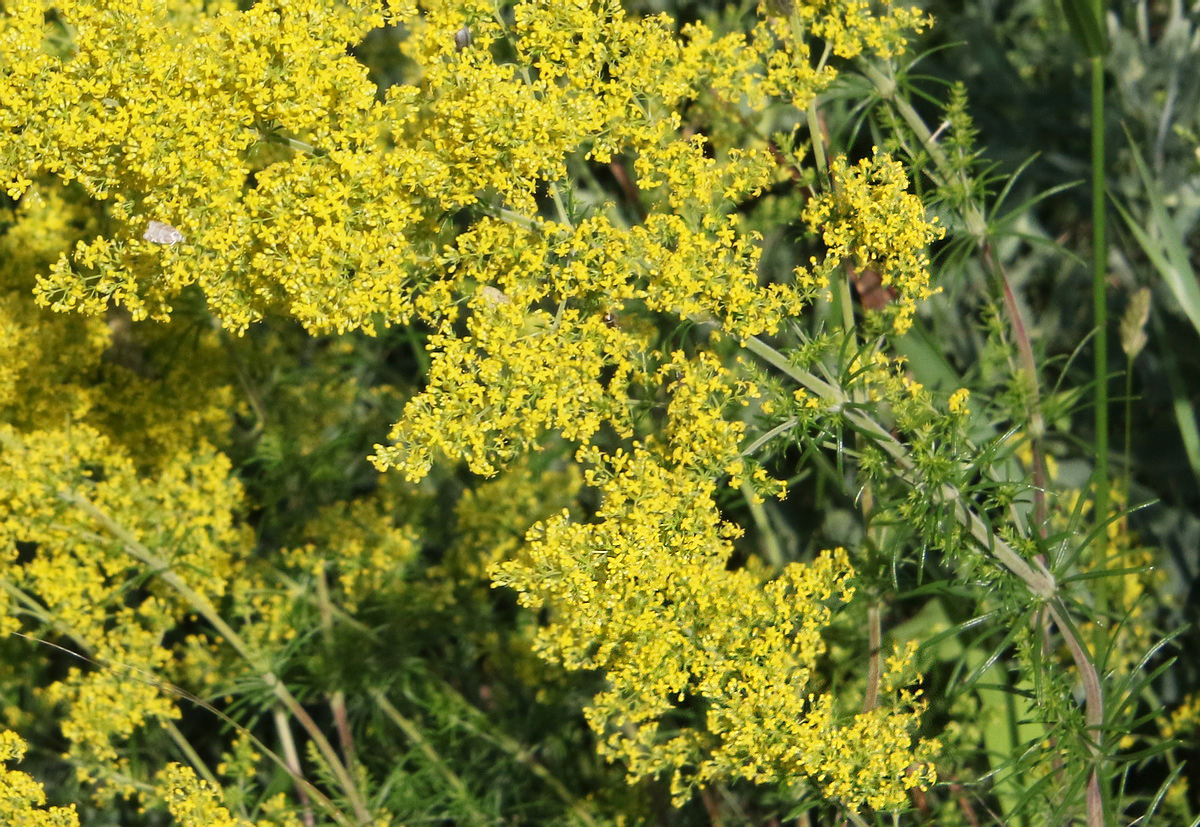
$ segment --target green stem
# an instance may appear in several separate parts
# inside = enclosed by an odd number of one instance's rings
[[[1132,465],[1131,457],[1132,453],[1131,428],[1133,385],[1133,356],[1127,356],[1125,372],[1124,407],[1124,443],[1123,447],[1124,465],[1123,479],[1121,489],[1125,506],[1127,507],[1131,500],[1130,496]]]
[[[1095,373],[1096,393],[1095,419],[1097,463],[1096,523],[1099,528],[1092,563],[1097,569],[1102,566],[1107,537],[1105,522],[1108,510],[1108,467],[1107,318],[1105,287],[1106,261],[1104,195],[1103,67],[1101,57],[1092,58],[1093,184],[1093,300],[1096,331]],[[941,175],[953,174],[944,153],[918,113],[904,97],[898,94],[898,83],[863,59],[859,64],[864,74],[875,86],[881,98],[889,102],[922,143]],[[1103,701],[1098,676],[1078,633],[1070,623],[1065,608],[1060,605],[1052,614],[1084,680],[1088,722],[1097,727],[1103,716]],[[1096,767],[1090,775],[1087,791],[1088,823],[1093,826],[1102,823],[1102,787]],[[987,228],[984,213],[969,200],[962,211],[967,231],[980,245],[986,242]],[[983,533],[975,522],[980,518],[956,498],[956,511],[960,521],[967,519],[973,535],[980,540]],[[1016,338],[1020,343],[1025,335],[1018,315],[1011,314]],[[970,192],[970,181],[964,170],[956,175],[965,192]],[[1001,557],[998,546],[991,550],[1004,562],[1011,549]],[[1037,565],[1053,583],[1053,579],[1039,559]],[[1035,584],[1008,566],[1032,588]],[[1095,0],[1097,16],[1101,14],[1099,0]],[[1096,607],[1103,610],[1103,601],[1098,598]]]
[[[882,611],[879,599],[873,598],[867,607],[868,647],[868,673],[864,695],[863,712],[869,712],[878,706],[878,697],[881,674],[882,622]]]
[[[495,727],[483,713],[464,698],[458,690],[443,682],[441,686],[447,697],[453,698],[467,719],[461,718],[452,712],[448,716],[448,720],[497,747],[525,766],[547,785],[571,810],[578,822],[591,827],[598,827],[598,823],[585,807],[583,803],[573,795],[559,779],[552,774],[534,757],[533,750],[525,746]]]
[[[330,693],[329,701],[335,727],[338,734],[343,756],[348,768],[353,770],[357,763],[356,752],[343,690],[337,689]],[[322,633],[326,649],[326,655],[333,661],[337,656],[337,646],[333,633],[333,604],[329,591],[325,567],[323,563],[316,577],[318,607]]]
[[[1035,522],[1038,532],[1044,536],[1046,515],[1045,496],[1047,482],[1041,440],[1045,432],[1044,418],[1040,408],[1037,368],[1030,339],[1010,284],[1003,270],[995,260],[988,241],[986,217],[973,200],[967,199],[963,207],[963,219],[968,233],[980,247],[986,265],[1002,288],[1006,309],[1031,397],[1027,411],[1032,456]],[[933,162],[943,182],[954,175],[964,192],[972,192],[973,184],[965,170],[954,170],[935,137],[919,114],[906,98],[898,94],[898,85],[893,77],[886,75],[869,62],[863,59],[859,64],[864,74],[873,84],[882,99],[890,103],[917,137]]]
[[[861,409],[848,404],[850,400],[844,391],[791,364],[783,355],[756,337],[752,337],[743,344],[747,349],[823,399],[831,412],[838,413],[857,432],[866,436],[896,462],[901,476],[911,485],[921,487],[916,467],[907,450],[890,432]],[[1052,573],[1038,560],[1032,566],[1004,540],[993,532],[971,507],[968,499],[954,486],[943,484],[927,494],[952,503],[954,516],[971,534],[980,545],[987,550],[1006,568],[1024,582],[1032,593],[1046,601],[1057,594],[1057,583]]]
[[[754,455],[765,445],[778,436],[795,428],[799,421],[797,417],[790,417],[763,434],[741,452],[742,456],[749,457]]]
[[[814,161],[819,172],[823,175],[827,173],[827,164],[824,145],[824,137],[819,120],[817,109],[817,101],[815,98],[806,111],[807,124],[809,128],[814,155]]]
[[[1105,183],[1104,63],[1102,54],[1091,57],[1092,199],[1093,245],[1092,269],[1095,340],[1094,348],[1095,416],[1096,487],[1094,517],[1096,529],[1091,549],[1091,566],[1093,571],[1101,571],[1106,564],[1108,541],[1108,518],[1110,494],[1109,471],[1109,409],[1108,376],[1107,261]],[[1086,793],[1089,826],[1104,823],[1103,809],[1105,789],[1100,780],[1099,747],[1092,746],[1096,764],[1090,775]],[[1107,585],[1099,580],[1094,591],[1094,606],[1099,617],[1108,612]],[[1088,724],[1095,728],[1092,735],[1098,741],[1101,720],[1092,721],[1092,703],[1088,702]],[[1096,624],[1094,646],[1098,651],[1103,647],[1104,626]],[[1093,0],[1093,10],[1098,20],[1103,20],[1102,0]]]
[[[837,286],[834,293],[835,297],[835,306],[840,309],[841,318],[840,320],[843,331],[851,340],[852,351],[857,351],[858,345],[852,299],[849,286],[850,274],[843,269],[838,278]]]
[[[1006,274],[993,255],[990,242],[985,242],[981,245],[986,265],[1001,286],[1006,310],[1009,316],[1021,365],[1018,377],[1024,374],[1021,390],[1029,395],[1026,412],[1029,418],[1028,435],[1031,449],[1034,505],[1034,526],[1039,536],[1045,537],[1047,516],[1046,505],[1047,476],[1042,441],[1046,428],[1041,406],[1037,367],[1030,338],[1014,293]]]
[[[1009,283],[1003,271],[994,260],[987,238],[987,219],[974,201],[967,199],[963,207],[963,219],[969,234],[981,248],[985,262],[1002,287],[1006,307],[1024,371],[1028,374],[1028,380],[1033,396],[1027,412],[1029,416],[1033,456],[1034,495],[1037,527],[1042,531],[1045,518],[1044,494],[1046,483],[1040,443],[1045,427],[1038,399],[1038,374],[1028,333]],[[884,74],[866,60],[860,62],[860,67],[882,98],[890,103],[921,142],[943,180],[955,175],[964,192],[971,192],[973,185],[965,170],[954,170],[935,137],[919,114],[907,99],[897,93],[898,87],[895,79]]]
[[[1105,184],[1104,73],[1102,56],[1091,57],[1092,133],[1092,202],[1093,240],[1092,276],[1095,335],[1094,347],[1096,486],[1094,519],[1097,531],[1092,553],[1093,570],[1100,570],[1104,564],[1108,535],[1106,525],[1109,501],[1109,453],[1108,436],[1109,424],[1107,306],[1106,284],[1107,268]],[[1097,590],[1097,609],[1102,615],[1106,608],[1102,590]]]
[[[759,534],[759,542],[763,555],[775,569],[782,569],[785,564],[782,546],[772,526],[768,515],[761,502],[749,484],[743,482],[740,488],[745,503]]]
[[[898,94],[898,85],[893,77],[886,75],[866,60],[857,63],[864,75],[871,81],[880,97],[891,105],[921,142],[940,174],[945,176],[952,168],[940,145],[915,108],[902,96]],[[967,233],[979,243],[987,236],[986,217],[974,202],[968,199],[963,208],[963,217]],[[971,182],[964,172],[958,172],[958,179],[965,192],[971,192]]]

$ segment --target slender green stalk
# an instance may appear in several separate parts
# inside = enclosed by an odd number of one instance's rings
[[[1127,356],[1125,365],[1123,450],[1124,464],[1120,491],[1126,508],[1131,501],[1130,495],[1132,472],[1132,409],[1133,387],[1133,370],[1134,356]]]
[[[843,332],[850,338],[850,344],[853,350],[857,350],[858,344],[857,331],[853,308],[853,302],[850,291],[849,278],[847,272],[842,272],[837,281],[837,285],[834,290],[835,302],[835,307],[840,310],[841,318],[840,320]]]
[[[869,712],[877,707],[881,674],[882,626],[882,613],[881,604],[876,600],[872,600],[867,609],[868,645],[868,672],[864,694],[863,711]]]
[[[545,768],[536,758],[531,750],[489,723],[485,714],[465,699],[458,690],[442,682],[442,689],[448,696],[453,697],[466,717],[461,718],[454,714],[448,716],[450,721],[502,750],[527,768],[550,788],[570,809],[577,822],[592,827],[598,827],[598,823],[582,802],[571,793],[562,782]]]
[[[758,533],[760,547],[765,558],[775,569],[782,569],[785,564],[782,546],[763,506],[753,489],[748,483],[742,483],[740,490]]]
[[[811,137],[811,141],[814,153],[814,161],[818,170],[822,175],[827,173],[827,164],[824,145],[824,140],[817,110],[817,103],[815,99],[806,111],[806,118]]]
[[[1107,267],[1105,165],[1104,50],[1098,42],[1088,51],[1091,71],[1092,189],[1093,250],[1092,263],[1093,310],[1095,332],[1094,357],[1095,408],[1094,415],[1096,467],[1095,474],[1094,521],[1096,528],[1090,550],[1092,570],[1099,571],[1105,568],[1108,544],[1109,480],[1109,437]],[[1100,753],[1095,744],[1100,738],[1098,728],[1102,719],[1094,721],[1089,703],[1088,720],[1095,763],[1087,787],[1088,822],[1090,827],[1097,827],[1104,822],[1105,785],[1100,780]],[[1098,581],[1093,591],[1094,608],[1100,617],[1108,612],[1107,585]],[[1104,0],[1092,0],[1088,11],[1101,41],[1103,36]],[[1093,645],[1098,651],[1104,644],[1105,630],[1097,623]]]
[[[348,768],[353,771],[357,763],[355,746],[345,702],[345,692],[337,688],[328,697],[335,727],[338,734],[343,756]],[[316,578],[318,607],[321,620],[321,629],[328,656],[332,659],[336,656],[336,644],[333,638],[333,605],[329,592],[325,567],[323,564]]]
[[[985,263],[1001,286],[1005,305],[1011,324],[1021,366],[1018,376],[1023,374],[1022,391],[1029,394],[1027,413],[1029,419],[1028,434],[1032,458],[1032,472],[1035,528],[1039,535],[1044,537],[1046,533],[1046,492],[1048,483],[1042,439],[1046,431],[1044,416],[1042,412],[1037,367],[1030,338],[1013,290],[1005,272],[993,254],[990,242],[985,242],[981,245]]]
[[[891,105],[917,137],[935,165],[937,182],[944,183],[952,168],[939,143],[920,115],[908,100],[898,93],[898,85],[895,78],[883,73],[868,61],[862,59],[858,64],[865,77],[873,83],[880,98]],[[985,215],[972,200],[967,199],[963,207],[963,218],[967,234],[977,242],[982,242],[987,236],[987,224]],[[971,182],[965,173],[959,172],[957,176],[966,193],[971,191]]]
[[[571,814],[577,822],[590,827],[598,827],[598,823],[579,799],[534,757],[533,751],[490,723],[484,713],[470,703],[458,690],[443,681],[441,690],[458,703],[458,707],[466,717],[461,718],[451,713],[448,718],[454,724],[502,750],[539,778],[571,809]]]
[[[1108,434],[1109,426],[1107,300],[1106,288],[1107,266],[1105,190],[1104,70],[1102,55],[1090,58],[1091,67],[1092,123],[1092,195],[1093,245],[1092,269],[1093,305],[1095,333],[1094,349],[1096,486],[1094,518],[1097,529],[1092,562],[1095,571],[1103,567],[1107,544],[1106,524],[1109,500],[1109,455]],[[1105,608],[1102,588],[1097,593],[1097,608],[1102,614]]]
[[[1100,528],[1092,565],[1097,569],[1102,568],[1107,534],[1104,525],[1108,510],[1107,321],[1105,298],[1104,188],[1103,69],[1101,58],[1093,58],[1093,204],[1095,235],[1094,254],[1094,308],[1097,330],[1095,374],[1097,390],[1096,419],[1097,484],[1096,515]],[[1103,721],[1104,701],[1098,674],[1078,631],[1071,622],[1061,598],[1054,594],[1050,609],[1084,683],[1090,750],[1099,763],[1098,728]],[[1045,480],[1040,453],[1040,438],[1045,428],[1037,401],[1037,373],[1028,336],[1006,278],[1000,273],[1007,307],[1023,365],[1035,394],[1029,411],[1034,464],[1034,490],[1037,531],[1044,532],[1044,500]],[[1035,561],[1037,572],[1011,549],[994,545],[997,539],[957,492],[944,485],[942,495],[954,499],[956,516],[986,548],[1038,595],[1048,599],[1057,590],[1052,576],[1039,559]],[[922,142],[942,177],[952,174],[952,168],[920,116],[907,100],[896,93],[896,81],[864,61],[864,73],[875,85],[882,98],[889,101]],[[1086,798],[1089,826],[1098,827],[1103,821],[1103,790],[1097,765],[1089,775]],[[967,230],[984,249],[986,260],[991,258],[986,241],[986,223],[983,213],[969,200],[963,214]],[[970,190],[966,174],[959,171],[958,178]],[[1049,580],[1038,582],[1027,575],[1042,575]],[[1099,602],[1097,608],[1103,612],[1104,604]],[[1037,591],[1048,586],[1049,592]]]

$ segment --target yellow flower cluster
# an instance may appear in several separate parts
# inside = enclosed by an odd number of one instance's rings
[[[79,779],[92,782],[97,800],[137,790],[129,738],[149,724],[178,717],[174,702],[161,684],[199,672],[188,654],[167,649],[163,639],[181,624],[191,624],[192,609],[155,579],[158,572],[131,554],[131,546],[154,549],[191,587],[217,601],[231,582],[239,582],[240,558],[251,547],[243,527],[235,523],[242,497],[229,460],[208,444],[228,424],[230,399],[223,360],[211,358],[216,346],[211,334],[191,332],[193,361],[175,356],[186,316],[169,326],[135,326],[119,311],[104,318],[50,314],[36,306],[32,293],[36,273],[47,270],[63,247],[98,227],[96,214],[69,197],[69,190],[38,187],[29,190],[8,216],[0,244],[0,543],[0,578],[5,588],[3,628],[51,641],[81,656],[64,672],[33,643],[30,656],[5,679],[33,696],[29,703],[4,709],[7,723],[13,727],[40,726],[51,716],[58,722]]]
[[[867,53],[885,57],[892,57],[902,52],[906,45],[905,32],[921,30],[931,24],[931,19],[917,8],[898,6],[891,0],[876,4],[870,0],[851,0],[845,3],[838,0],[824,0],[814,3],[796,3],[796,13],[804,23],[804,28],[828,42],[838,57],[851,58]],[[883,14],[872,14],[872,6],[882,7]]]
[[[53,627],[68,638],[68,645],[107,667],[98,671],[72,667],[69,676],[44,687],[44,703],[65,705],[62,727],[81,779],[115,782],[109,793],[129,790],[121,769],[130,758],[120,753],[120,745],[148,721],[178,717],[174,703],[159,687],[160,676],[172,674],[174,655],[163,644],[163,636],[191,614],[192,609],[158,581],[149,579],[136,601],[127,590],[153,573],[136,555],[137,549],[155,548],[192,588],[217,600],[238,573],[238,554],[249,548],[244,530],[233,521],[240,504],[240,488],[231,479],[228,459],[207,449],[175,457],[155,478],[142,478],[114,444],[87,425],[62,429],[22,433],[0,425],[0,579],[29,598],[21,613],[53,618]],[[34,550],[27,560],[17,557],[21,548]],[[187,515],[187,520],[163,519],[167,515]]]
[[[145,722],[177,714],[145,675],[213,679],[222,657],[212,639],[192,635],[173,653],[162,642],[195,611],[146,564],[151,555],[205,601],[227,600],[252,646],[286,641],[287,596],[253,573],[241,491],[224,456],[210,446],[233,400],[222,358],[172,367],[145,362],[145,336],[178,334],[196,287],[221,326],[241,334],[262,318],[286,316],[316,334],[421,322],[431,327],[429,376],[373,459],[418,481],[444,456],[490,477],[554,439],[573,443],[604,503],[591,524],[554,516],[535,527],[523,557],[494,568],[496,579],[552,613],[537,646],[566,667],[603,669],[610,684],[588,709],[606,755],[626,761],[633,776],[670,773],[677,794],[722,778],[787,781],[798,775],[854,806],[894,807],[929,775],[905,772],[919,703],[904,694],[849,722],[813,674],[833,604],[850,599],[849,566],[841,552],[786,569],[772,582],[727,566],[737,529],[722,519],[713,498],[719,478],[782,492],[742,451],[747,408],[760,392],[719,341],[772,333],[802,311],[836,260],[874,267],[901,295],[894,328],[903,330],[916,300],[930,294],[923,247],[937,236],[895,162],[834,163],[834,193],[813,198],[803,217],[822,232],[831,257],[806,283],[760,284],[761,237],[746,229],[735,208],[780,176],[764,140],[683,134],[684,108],[756,114],[778,103],[807,106],[835,75],[807,41],[822,38],[837,55],[893,54],[924,17],[889,5],[877,16],[860,0],[798,4],[791,18],[764,18],[751,33],[719,36],[697,23],[680,38],[668,17],[629,18],[617,1],[265,0],[251,5],[133,0],[13,0],[0,15],[0,185],[21,204],[4,239],[0,324],[0,464],[0,577],[30,600],[8,606],[54,628],[99,661],[124,668],[71,676],[46,688],[44,700],[66,705],[64,727],[82,776],[130,793],[130,761],[117,747]],[[411,530],[394,524],[387,495],[321,513],[286,561],[306,572],[334,562],[344,606],[391,587],[417,549]],[[633,171],[627,208],[594,202],[576,216],[564,201],[564,186],[576,173],[626,158]],[[160,777],[161,792],[182,824],[240,824],[189,770],[172,766]],[[387,24],[409,66],[383,88],[347,50]],[[708,704],[703,727],[667,727],[672,713],[694,698]],[[27,295],[33,274],[40,304],[77,313],[44,325]],[[159,334],[131,334],[130,321],[176,319]],[[697,325],[713,338],[680,347],[677,326]],[[217,338],[206,330],[198,352],[216,354]]]
[[[959,388],[950,395],[948,402],[948,408],[951,413],[957,415],[970,415],[970,410],[969,405],[970,391],[964,388]]]
[[[466,492],[456,505],[454,516],[454,540],[442,562],[427,571],[428,582],[421,585],[438,598],[438,608],[449,612],[471,636],[471,645],[489,662],[503,667],[504,672],[524,685],[535,688],[536,697],[545,698],[570,682],[560,669],[535,655],[532,643],[538,627],[537,617],[523,616],[515,629],[498,627],[495,621],[496,594],[492,593],[489,573],[494,566],[517,555],[531,526],[566,510],[577,508],[583,481],[579,468],[556,461],[549,467],[536,456],[512,464],[503,472]]]
[[[534,523],[559,513],[574,504],[582,488],[583,480],[576,466],[570,465],[560,469],[536,468],[530,460],[514,464],[503,474],[464,493],[455,508],[456,543],[448,550],[445,564],[457,584],[486,583],[487,571],[491,565],[513,557],[521,546],[527,531]]]
[[[111,336],[102,319],[76,316],[57,319],[51,324],[40,318],[31,295],[34,274],[47,270],[62,247],[77,237],[76,223],[93,230],[86,211],[71,203],[56,191],[47,196],[36,190],[27,194],[10,217],[10,225],[0,239],[0,421],[30,426],[40,422],[56,422],[84,416],[104,397],[100,389],[74,382],[83,368],[97,366]]]
[[[283,310],[315,331],[363,328],[410,319],[447,212],[491,198],[533,215],[539,188],[565,178],[567,157],[581,151],[602,162],[632,149],[649,187],[661,179],[673,184],[672,200],[709,201],[706,179],[679,165],[680,154],[696,156],[696,140],[678,140],[678,106],[704,88],[738,99],[751,89],[750,104],[761,109],[772,96],[808,100],[833,78],[828,67],[816,74],[798,30],[830,40],[838,54],[891,54],[924,19],[900,8],[875,17],[864,2],[803,5],[800,28],[766,20],[749,40],[737,34],[714,41],[704,26],[692,26],[682,46],[664,17],[630,20],[617,3],[516,3],[510,23],[484,2],[379,5],[365,0],[346,4],[317,0],[258,3],[244,11],[220,3],[211,11],[157,3],[55,2],[56,17],[45,17],[41,0],[21,0],[0,17],[0,41],[5,44],[0,88],[6,107],[0,158],[10,196],[19,196],[41,175],[79,183],[91,198],[107,203],[108,234],[79,240],[42,281],[38,294],[53,307],[95,313],[117,301],[138,317],[166,318],[180,289],[197,283],[224,325],[239,331],[271,310]],[[344,53],[385,20],[407,27],[401,49],[421,67],[418,83],[392,85],[381,102],[365,68]],[[717,190],[727,199],[760,185],[765,167],[761,150],[730,152],[728,178]],[[153,220],[179,231],[169,244],[142,238]],[[498,62],[491,47],[502,39],[515,45],[517,64]],[[42,47],[70,39],[70,58]],[[468,44],[460,48],[456,35],[466,26]]]
[[[590,483],[600,486],[604,502],[592,524],[578,524],[565,515],[545,521],[531,533],[529,546],[519,558],[495,566],[495,583],[518,589],[523,606],[549,610],[553,622],[538,633],[537,646],[542,655],[571,669],[602,670],[609,686],[585,710],[589,723],[602,738],[600,750],[608,759],[625,761],[631,778],[667,774],[677,800],[687,800],[695,786],[736,778],[762,783],[808,778],[826,795],[857,805],[892,808],[903,805],[905,790],[932,782],[931,767],[910,775],[913,735],[921,709],[914,696],[898,691],[890,704],[843,723],[815,668],[825,649],[821,635],[838,603],[852,598],[851,568],[844,550],[827,553],[808,565],[793,564],[765,585],[749,570],[727,570],[736,528],[719,520],[712,498],[715,486],[684,467],[667,467],[640,448],[631,454],[591,455]],[[704,710],[703,726],[680,726],[678,713],[698,705]]]
[[[284,552],[283,562],[309,576],[326,577],[336,583],[335,602],[349,612],[354,613],[365,598],[385,599],[399,590],[408,567],[420,549],[414,530],[409,526],[396,524],[403,515],[398,498],[386,487],[372,495],[347,503],[337,503],[324,510],[304,528],[306,545]]]
[[[166,766],[157,777],[157,793],[165,802],[178,827],[252,827],[251,823],[243,819],[235,818],[221,802],[219,789],[206,781],[199,779],[190,767],[173,763]]]
[[[78,238],[82,228],[95,230],[95,219],[61,190],[34,188],[22,198],[0,240],[0,419],[24,430],[86,420],[132,457],[139,468],[149,470],[165,457],[190,449],[200,441],[212,440],[227,423],[232,400],[228,384],[231,378],[226,360],[217,357],[218,346],[212,333],[186,334],[200,341],[195,361],[153,359],[149,353],[175,350],[190,320],[185,317],[172,326],[132,326],[127,315],[115,310],[107,319],[73,315],[50,316],[36,306],[32,293],[35,275],[48,269],[63,246]]]
[[[0,731],[0,823],[11,825],[24,825],[28,827],[79,827],[79,819],[74,806],[43,808],[46,798],[43,787],[27,774],[4,767],[3,763],[20,761],[25,754],[26,744],[12,731]]]
[[[607,425],[623,436],[633,433],[629,396],[660,356],[651,348],[657,337],[652,314],[721,321],[721,330],[740,338],[772,331],[803,306],[798,293],[783,285],[759,288],[755,272],[759,251],[725,221],[713,232],[691,230],[678,214],[657,214],[626,232],[601,217],[583,222],[573,230],[525,229],[497,221],[482,221],[442,254],[461,289],[475,284],[464,336],[448,289],[441,302],[425,297],[422,306],[440,330],[429,341],[435,355],[425,390],[406,405],[405,415],[390,432],[391,446],[378,446],[373,460],[381,470],[398,466],[413,480],[425,476],[438,454],[465,460],[474,472],[487,475],[536,446],[548,430],[584,444]]]
[[[909,183],[902,165],[886,154],[878,154],[851,167],[844,158],[835,159],[831,166],[833,191],[815,196],[805,207],[804,217],[809,226],[821,236],[828,249],[827,257],[863,270],[872,269],[880,278],[882,286],[897,291],[897,301],[889,305],[894,332],[902,334],[910,328],[917,301],[923,300],[937,292],[929,284],[929,262],[926,246],[944,235],[944,229],[936,225],[936,218],[927,218],[920,199],[907,191]]]
[[[48,17],[40,0],[10,6],[0,25],[6,48],[0,87],[7,105],[0,155],[10,196],[21,195],[42,174],[80,184],[91,198],[106,202],[111,234],[77,242],[72,255],[63,255],[39,286],[40,298],[54,307],[95,313],[118,301],[139,317],[166,318],[180,289],[196,282],[228,326],[240,330],[270,307],[282,306],[315,329],[352,326],[407,299],[388,264],[408,258],[402,236],[380,231],[401,216],[379,203],[382,189],[397,186],[374,151],[383,112],[363,67],[345,54],[346,47],[383,22],[381,10],[319,2],[258,4],[242,13],[230,4],[207,15],[191,4],[75,2],[53,3],[58,14]],[[176,228],[183,240],[165,245],[142,239],[151,220]],[[374,304],[369,308],[343,288],[351,269]],[[69,32],[70,56],[44,53],[42,41],[61,42]],[[300,135],[321,157],[289,149]]]
[[[690,358],[682,352],[676,352],[659,370],[661,376],[674,379],[665,385],[670,398],[666,406],[666,419],[660,433],[647,444],[670,466],[703,479],[714,480],[729,475],[731,488],[740,486],[751,472],[752,458],[745,457],[741,450],[746,423],[734,417],[738,408],[747,406],[750,399],[758,397],[758,389],[753,383],[739,379],[712,354],[700,353]],[[784,484],[778,483],[773,492],[782,495]]]

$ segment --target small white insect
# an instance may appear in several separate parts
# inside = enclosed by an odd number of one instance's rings
[[[168,245],[168,246],[185,241],[185,236],[177,229],[169,224],[155,220],[150,220],[147,228],[142,237],[146,241],[157,244]]]

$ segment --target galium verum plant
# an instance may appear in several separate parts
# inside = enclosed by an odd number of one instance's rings
[[[888,346],[933,292],[927,246],[942,237],[894,153],[829,157],[820,132],[801,128],[849,60],[892,61],[929,21],[913,8],[836,1],[764,7],[745,30],[629,15],[617,1],[263,2],[252,4],[16,0],[0,15],[0,168],[9,200],[1,323],[0,544],[10,630],[53,636],[118,669],[12,676],[39,686],[41,708],[59,715],[69,758],[101,804],[123,794],[168,807],[180,821],[216,806],[213,779],[172,763],[153,779],[129,756],[152,720],[183,745],[168,681],[200,694],[222,673],[256,683],[283,720],[296,720],[327,783],[317,786],[287,764],[300,801],[342,824],[390,818],[364,791],[381,782],[334,747],[274,670],[275,654],[294,646],[294,577],[342,573],[326,597],[351,617],[378,592],[418,588],[384,574],[415,567],[422,524],[399,525],[395,482],[323,512],[307,544],[256,550],[246,494],[222,444],[238,372],[206,354],[238,352],[227,338],[295,321],[309,334],[385,336],[398,327],[423,331],[427,372],[370,458],[378,470],[418,486],[458,462],[479,477],[496,477],[539,453],[581,473],[585,491],[560,513],[539,516],[518,547],[490,564],[490,578],[544,616],[532,646],[549,663],[604,679],[584,713],[601,755],[624,766],[630,780],[665,777],[679,806],[698,789],[742,780],[825,799],[849,811],[899,809],[936,781],[937,740],[916,737],[925,703],[915,672],[915,647],[899,642],[870,682],[853,666],[879,654],[831,652],[825,634],[864,612],[855,569],[869,550],[833,548],[802,562],[741,562],[742,529],[720,503],[738,491],[754,506],[787,493],[787,444],[858,433],[861,465],[880,492],[896,484],[945,547],[989,550],[979,568],[1052,600],[1054,577],[989,530],[957,486],[969,413],[965,390],[940,400],[909,377]],[[150,371],[137,359],[111,365],[115,313],[177,331],[198,291],[207,308],[193,371]],[[781,277],[763,278],[761,221],[770,209],[807,228],[813,255]],[[846,270],[874,272],[892,300],[856,332],[828,315],[830,294],[845,301]],[[386,65],[368,67],[347,53],[374,39],[385,44]],[[290,824],[295,816],[277,803],[260,810],[262,823]],[[600,174],[625,182],[610,194]]]

